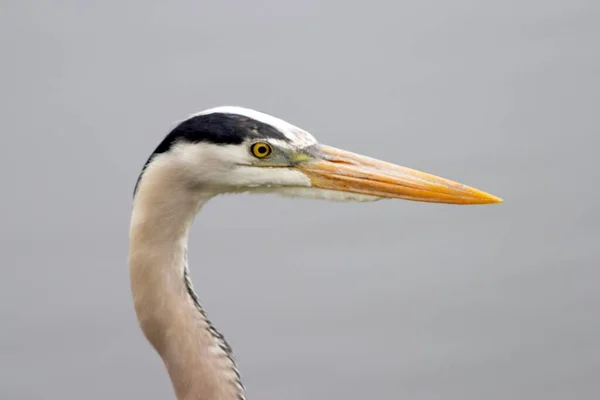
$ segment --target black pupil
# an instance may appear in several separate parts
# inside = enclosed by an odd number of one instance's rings
[[[259,154],[264,154],[268,151],[267,150],[266,146],[262,146],[262,144],[260,147],[259,145],[257,150]]]

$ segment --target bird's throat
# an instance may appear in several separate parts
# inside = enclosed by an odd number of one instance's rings
[[[144,335],[160,355],[166,367],[179,400],[207,400],[211,399],[234,400],[244,399],[245,395],[230,348],[223,337],[211,323],[199,302],[191,282],[187,261],[187,248],[188,234],[196,213],[211,196],[177,185],[178,180],[164,171],[149,168],[140,182],[134,201],[130,231],[130,250],[129,259],[131,287],[135,310]]]

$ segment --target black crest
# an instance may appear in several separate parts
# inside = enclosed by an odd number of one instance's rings
[[[243,115],[231,113],[212,113],[204,115],[198,115],[190,118],[180,123],[167,135],[150,156],[146,162],[137,180],[134,191],[134,197],[137,189],[142,176],[147,166],[157,154],[166,153],[178,142],[198,143],[203,142],[224,145],[238,145],[248,139],[255,138],[272,138],[286,141],[290,141],[285,135],[273,126]]]

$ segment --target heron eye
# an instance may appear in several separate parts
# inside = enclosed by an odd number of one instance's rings
[[[251,151],[254,156],[258,158],[264,158],[268,156],[271,152],[272,150],[270,145],[266,143],[262,142],[258,142],[260,143],[256,143],[251,146]]]

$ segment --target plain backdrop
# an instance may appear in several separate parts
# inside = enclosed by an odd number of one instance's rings
[[[502,197],[506,202],[497,206],[465,207],[393,201],[364,204],[343,204],[262,196],[227,196],[211,201],[196,220],[190,245],[190,264],[198,294],[212,319],[233,346],[250,399],[579,400],[600,398],[600,218],[599,205],[600,3],[596,1],[522,0],[318,1],[64,1],[0,1],[0,183],[0,398],[4,400],[55,399],[173,399],[172,389],[162,363],[140,333],[131,303],[127,259],[128,231],[134,182],[146,158],[175,122],[198,110],[226,104],[250,107],[281,117],[312,132],[321,142],[450,178]]]

